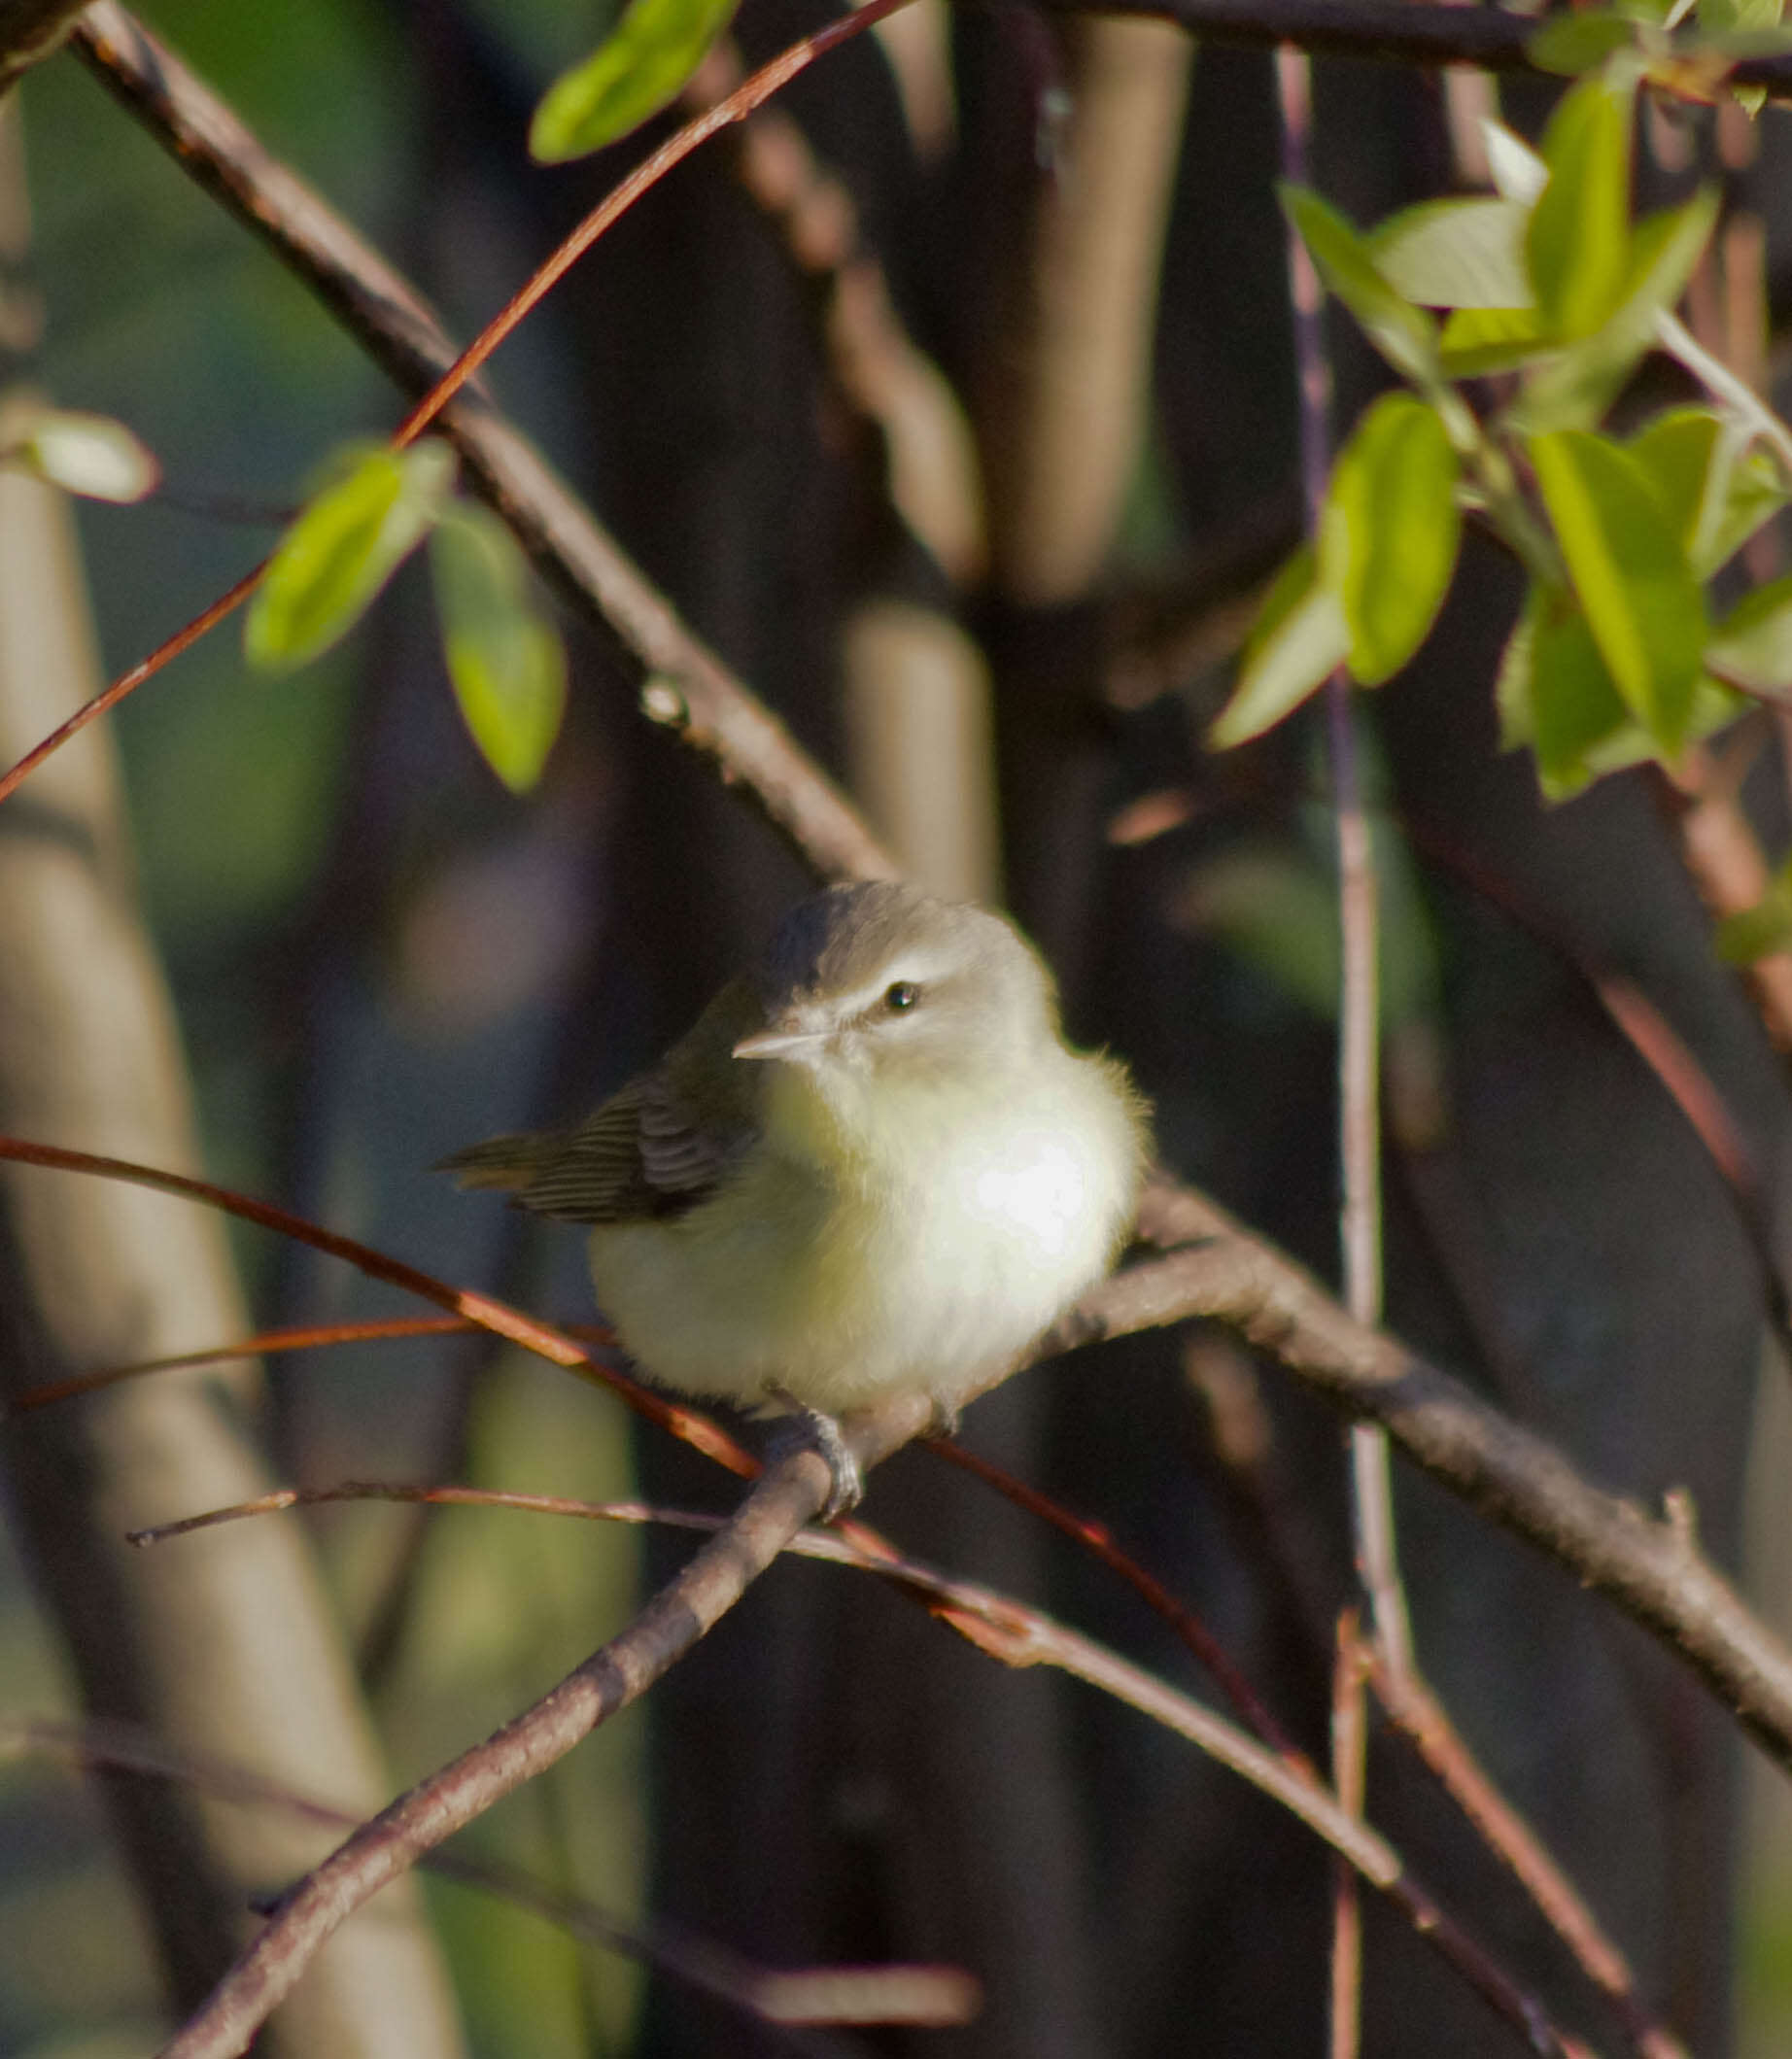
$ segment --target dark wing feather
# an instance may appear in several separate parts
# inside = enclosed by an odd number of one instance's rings
[[[763,1022],[763,1012],[743,981],[725,989],[659,1067],[631,1081],[575,1129],[501,1138],[457,1152],[441,1163],[465,1186],[509,1188],[518,1207],[564,1220],[610,1223],[683,1213],[708,1197],[756,1132],[756,1068],[731,1057],[733,1045]]]

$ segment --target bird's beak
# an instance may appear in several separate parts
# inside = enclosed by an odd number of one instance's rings
[[[827,1041],[832,1032],[830,1025],[819,1026],[787,1016],[741,1040],[733,1047],[733,1057],[752,1060],[771,1059],[787,1059],[802,1063],[812,1057]]]

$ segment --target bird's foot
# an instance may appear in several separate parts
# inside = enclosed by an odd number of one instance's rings
[[[795,1438],[816,1450],[828,1464],[831,1478],[830,1494],[820,1513],[820,1521],[829,1522],[856,1506],[864,1496],[864,1477],[858,1461],[846,1443],[837,1419],[801,1402],[783,1389],[774,1384],[766,1391],[796,1420],[791,1429]]]

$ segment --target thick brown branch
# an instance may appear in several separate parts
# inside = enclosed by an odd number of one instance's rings
[[[400,1798],[359,1829],[293,1892],[204,2006],[164,2049],[163,2059],[225,2059],[245,2049],[260,2024],[293,1987],[319,1948],[349,1914],[455,1831],[557,1760],[609,1716],[640,1696],[720,1618],[821,1507],[831,1487],[828,1466],[817,1452],[796,1451],[763,1477],[723,1530],[701,1549],[621,1634],[604,1645],[532,1708]],[[906,1428],[920,1426],[924,1409]]]
[[[1199,1195],[1159,1184],[1148,1194],[1144,1219],[1152,1242],[1188,1246],[1117,1275],[1087,1295],[1046,1342],[1053,1350],[1197,1316],[1223,1320],[1353,1418],[1380,1422],[1405,1452],[1482,1513],[1557,1559],[1584,1584],[1607,1595],[1676,1651],[1773,1757],[1792,1768],[1792,1656],[1701,1553],[1687,1522],[1651,1518],[1638,1504],[1593,1486],[1553,1444],[1501,1415],[1459,1381],[1384,1333],[1357,1323],[1303,1269]]]
[[[1173,21],[1199,38],[1258,48],[1293,45],[1315,54],[1432,66],[1466,65],[1497,72],[1537,72],[1526,50],[1538,25],[1535,18],[1493,7],[1406,4],[1406,0],[1046,0],[1062,12],[1147,16]],[[1792,60],[1772,57],[1746,59],[1732,75],[1736,83],[1761,86],[1772,99],[1792,98]]]
[[[781,724],[681,622],[670,601],[650,584],[522,434],[483,400],[465,395],[446,409],[438,426],[458,447],[477,490],[503,515],[548,579],[598,628],[642,686],[641,706],[650,718],[718,764],[725,778],[750,796],[822,878],[893,877],[898,870],[837,787],[798,749]],[[423,299],[301,180],[272,157],[230,110],[114,0],[97,0],[80,19],[75,44],[100,79],[190,176],[273,247],[409,395],[424,395],[455,360],[454,348]]]

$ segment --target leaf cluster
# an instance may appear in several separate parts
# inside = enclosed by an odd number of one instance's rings
[[[1288,187],[1282,204],[1327,284],[1406,386],[1370,406],[1336,459],[1316,543],[1292,558],[1270,592],[1211,740],[1223,748],[1261,733],[1303,701],[1340,666],[1362,686],[1380,685],[1409,661],[1432,624],[1453,577],[1465,513],[1485,525],[1524,565],[1528,593],[1497,668],[1496,694],[1504,743],[1532,749],[1544,794],[1563,799],[1605,772],[1651,758],[1668,764],[1760,699],[1792,696],[1792,579],[1761,587],[1723,613],[1710,583],[1752,534],[1792,498],[1787,431],[1744,392],[1714,381],[1700,403],[1669,408],[1622,438],[1601,426],[1645,353],[1661,346],[1701,364],[1671,312],[1708,242],[1718,208],[1712,189],[1634,223],[1629,200],[1632,136],[1640,67],[1628,45],[1564,95],[1536,152],[1500,124],[1487,124],[1495,194],[1420,204],[1362,234],[1312,191]]]
[[[529,568],[510,532],[494,514],[454,495],[455,458],[445,443],[429,438],[398,452],[380,445],[343,453],[280,541],[245,620],[245,649],[251,663],[263,669],[290,669],[315,658],[348,633],[407,556],[428,537],[436,608],[447,670],[463,716],[477,746],[506,786],[524,792],[536,782],[564,716],[567,689],[564,648],[552,618],[536,603]]]

